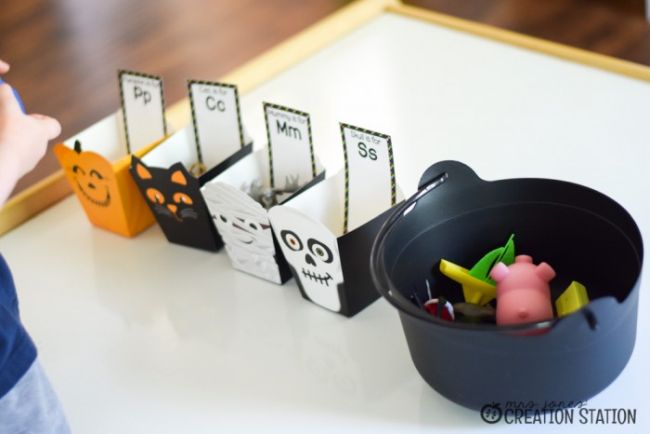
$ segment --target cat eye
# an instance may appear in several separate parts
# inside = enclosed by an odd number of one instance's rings
[[[299,238],[294,232],[287,230],[282,230],[281,233],[281,238],[287,247],[294,251],[298,251],[302,250],[303,246],[302,242]]]
[[[331,251],[326,245],[319,241],[314,239],[309,239],[307,243],[310,252],[321,260],[326,263],[331,263],[333,260],[333,256]]]
[[[163,194],[158,190],[154,188],[148,188],[146,192],[146,194],[148,198],[151,202],[159,204],[163,204],[165,203],[165,199]]]
[[[193,201],[187,194],[178,192],[173,195],[173,199],[175,203],[182,203],[186,205],[192,205]]]

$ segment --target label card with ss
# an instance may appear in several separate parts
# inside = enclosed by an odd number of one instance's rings
[[[340,125],[344,151],[345,175],[344,234],[367,222],[392,206],[396,203],[396,187],[392,145],[390,136],[350,125],[342,123]]]

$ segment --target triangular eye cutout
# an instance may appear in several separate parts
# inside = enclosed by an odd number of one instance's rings
[[[75,140],[74,147],[74,151],[79,154],[80,153],[82,152],[81,143],[79,140]]]
[[[181,170],[177,170],[172,173],[171,177],[171,181],[174,183],[179,184],[185,186],[187,185],[187,180],[184,174]]]
[[[136,167],[136,172],[139,178],[144,180],[148,180],[152,178],[152,176],[150,172],[141,162],[137,162]]]

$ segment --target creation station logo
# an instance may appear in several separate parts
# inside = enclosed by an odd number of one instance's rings
[[[534,425],[538,424],[567,425],[577,424],[582,425],[632,425],[637,423],[637,409],[623,408],[589,408],[586,402],[573,402],[553,401],[540,404],[533,402],[519,402],[509,401],[504,403],[493,402],[484,405],[481,409],[480,414],[483,421],[489,424],[504,423],[510,425]]]

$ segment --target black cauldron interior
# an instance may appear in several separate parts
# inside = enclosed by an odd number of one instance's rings
[[[625,209],[606,196],[589,188],[566,182],[542,179],[515,179],[490,182],[481,180],[470,168],[460,162],[444,161],[431,166],[422,177],[418,192],[391,216],[377,236],[371,256],[371,270],[377,288],[388,301],[398,308],[414,363],[425,380],[445,396],[466,406],[477,408],[490,402],[514,401],[577,400],[586,399],[606,387],[625,366],[634,346],[639,282],[644,246],[637,225]],[[512,232],[515,236],[515,253],[532,255],[535,264],[545,260],[558,273],[551,283],[553,300],[575,279],[586,286],[591,302],[587,307],[562,319],[548,323],[506,327],[488,324],[461,324],[432,317],[411,301],[414,291],[422,301],[427,299],[425,279],[429,279],[434,297],[441,295],[453,302],[464,301],[460,285],[440,273],[439,262],[442,257],[468,269],[487,252],[504,244]],[[530,336],[521,330],[545,328],[546,333]]]

